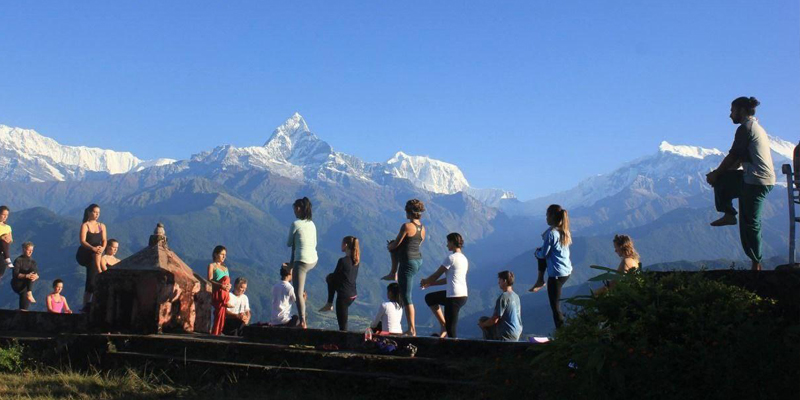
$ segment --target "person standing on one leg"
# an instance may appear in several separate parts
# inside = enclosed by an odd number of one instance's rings
[[[568,212],[560,206],[555,204],[548,207],[546,214],[546,218],[549,228],[542,234],[543,245],[535,251],[536,259],[545,259],[548,279],[545,285],[544,278],[544,271],[539,269],[537,282],[529,291],[536,292],[546,285],[551,308],[556,328],[560,328],[564,322],[564,316],[560,308],[561,289],[569,278],[572,270],[569,247],[571,243],[571,237]]]
[[[107,245],[107,232],[106,227],[103,223],[99,222],[100,208],[97,204],[91,204],[84,210],[83,221],[80,228],[79,239],[80,245],[76,254],[76,261],[82,266],[86,267],[86,278],[82,312],[88,312],[93,295],[94,283],[97,275],[102,272],[101,261],[102,255]]]
[[[32,242],[26,242],[22,244],[23,254],[15,259],[12,274],[11,286],[14,292],[19,295],[19,310],[28,310],[31,303],[35,303],[32,292],[34,287],[34,283],[39,279],[37,262],[32,257],[34,246]]]
[[[292,259],[291,264],[284,267],[292,270],[293,284],[301,329],[307,329],[307,322],[305,284],[307,275],[316,265],[318,261],[318,255],[316,250],[317,242],[317,234],[316,227],[312,219],[312,204],[308,198],[296,199],[292,206],[296,219],[292,224],[288,238],[287,246],[292,248]]]
[[[744,252],[751,260],[753,270],[762,270],[761,216],[767,195],[772,189],[776,180],[771,153],[769,137],[754,115],[760,102],[753,97],[739,97],[732,102],[730,117],[733,123],[741,125],[736,130],[733,144],[728,154],[715,170],[707,174],[707,182],[714,187],[716,209],[725,215],[710,224],[714,226],[736,225],[737,221],[737,212],[732,202],[735,197],[739,199],[739,222],[741,240]],[[743,169],[738,171],[740,164]]]
[[[400,290],[400,300],[405,310],[408,327],[407,335],[416,336],[415,317],[415,310],[412,298],[413,277],[421,268],[423,261],[421,246],[426,237],[426,231],[420,220],[426,207],[423,202],[417,199],[408,200],[405,206],[406,217],[409,221],[402,225],[396,239],[387,244],[387,250],[397,257],[399,265],[397,271],[397,280]]]
[[[358,238],[351,236],[347,236],[342,240],[341,249],[346,255],[339,259],[333,273],[329,274],[326,278],[328,289],[328,295],[326,304],[318,311],[323,312],[333,311],[334,307],[334,296],[336,297],[335,306],[338,325],[340,331],[347,331],[347,327],[349,308],[353,303],[357,297],[356,283],[360,258],[360,248]]]
[[[430,286],[447,285],[447,289],[430,293],[425,296],[425,301],[441,326],[441,331],[437,336],[442,337],[457,338],[457,330],[459,311],[466,304],[468,297],[468,291],[466,278],[469,266],[468,260],[462,252],[464,241],[460,233],[449,233],[447,237],[447,248],[452,254],[445,258],[440,267],[429,277],[421,280],[420,285],[423,290]],[[446,279],[438,278],[445,273]],[[443,314],[440,306],[445,306]]]

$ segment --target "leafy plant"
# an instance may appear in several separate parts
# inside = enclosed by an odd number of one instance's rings
[[[12,342],[11,344],[5,347],[0,347],[0,372],[17,372],[21,370],[22,366],[22,362],[23,350],[22,346],[15,342]]]
[[[604,295],[567,299],[569,303],[579,307],[573,318],[557,332],[556,337],[533,362],[534,374],[545,381],[543,397],[556,399],[583,398],[603,399],[620,398],[710,399],[715,398],[779,398],[788,394],[795,396],[800,392],[800,350],[797,345],[800,334],[781,317],[773,300],[763,299],[741,288],[706,279],[700,274],[621,273],[605,268],[596,268],[606,271],[593,280],[616,280],[616,285]]]

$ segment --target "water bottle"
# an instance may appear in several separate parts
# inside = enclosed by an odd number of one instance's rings
[[[365,342],[373,340],[372,339],[373,332],[372,329],[370,327],[367,327],[364,334],[364,340]]]

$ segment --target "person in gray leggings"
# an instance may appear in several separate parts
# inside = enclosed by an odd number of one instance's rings
[[[294,213],[297,219],[292,223],[288,239],[287,245],[292,248],[292,262],[287,265],[291,267],[293,278],[293,284],[297,301],[298,315],[300,320],[300,324],[303,329],[307,329],[306,316],[306,304],[304,292],[307,273],[316,266],[318,259],[317,250],[316,252],[317,238],[316,227],[312,220],[312,205],[308,197],[295,200],[293,207]]]

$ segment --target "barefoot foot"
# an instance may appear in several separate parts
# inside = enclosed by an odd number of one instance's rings
[[[319,312],[329,312],[333,310],[333,305],[330,303],[326,303],[323,307],[319,309]]]
[[[32,303],[36,303],[36,301],[33,296],[32,293],[33,292],[29,292],[31,291],[27,292],[27,297],[28,301]]]
[[[537,281],[531,289],[529,289],[529,292],[537,292],[543,288],[546,284],[544,281],[538,280]]]

